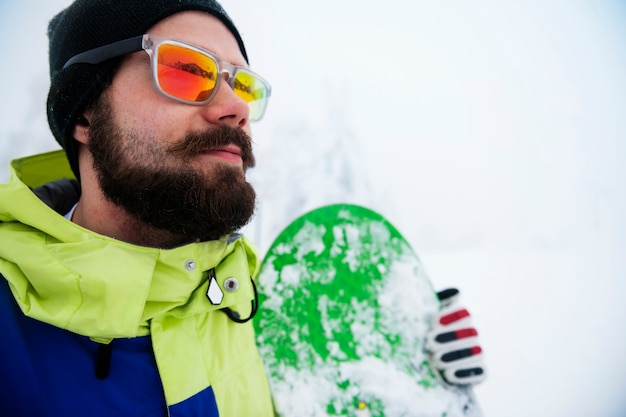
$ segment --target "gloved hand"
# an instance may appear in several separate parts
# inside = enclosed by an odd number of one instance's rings
[[[459,304],[459,291],[453,287],[437,293],[441,306],[439,313],[434,316],[433,327],[428,337],[427,348],[431,353],[431,359],[432,363],[446,383],[456,385],[475,385],[485,380],[486,376],[483,353],[478,340],[478,333],[473,326],[469,312]]]

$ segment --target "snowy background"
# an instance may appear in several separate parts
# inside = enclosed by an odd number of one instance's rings
[[[626,417],[626,302],[626,179],[626,2],[615,0],[437,0],[319,0],[311,3],[292,0],[223,0],[247,43],[252,66],[272,83],[274,92],[266,119],[254,127],[258,166],[251,174],[261,197],[258,214],[247,230],[263,249],[292,218],[321,204],[344,201],[366,205],[382,212],[400,228],[421,256],[436,287],[458,286],[481,334],[490,372],[489,380],[475,390],[487,417]],[[45,112],[48,77],[46,26],[48,20],[70,0],[16,1],[0,0],[0,49],[3,59],[0,81],[0,165],[6,166],[10,158],[58,148],[48,131]],[[6,167],[1,171],[0,180],[8,179]]]

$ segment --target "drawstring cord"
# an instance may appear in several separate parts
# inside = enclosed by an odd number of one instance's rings
[[[95,373],[96,377],[100,380],[104,380],[109,376],[112,350],[112,341],[111,343],[105,344],[99,343],[95,367]]]
[[[256,286],[252,278],[251,281],[254,293],[254,300],[251,301],[251,312],[249,316],[245,319],[241,319],[239,313],[227,307],[220,309],[227,315],[229,319],[236,323],[245,323],[249,321],[256,315],[258,308],[259,303],[258,298],[258,294]]]

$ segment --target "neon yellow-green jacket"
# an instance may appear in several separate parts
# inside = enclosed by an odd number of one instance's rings
[[[0,187],[0,275],[1,331],[6,337],[0,352],[0,414],[10,410],[17,415],[60,415],[141,415],[262,417],[273,416],[271,398],[263,366],[257,351],[251,322],[237,323],[224,314],[225,307],[248,318],[255,295],[251,279],[256,275],[258,264],[256,251],[244,236],[193,244],[167,250],[136,246],[91,232],[65,219],[62,213],[76,197],[55,191],[64,187],[46,186],[40,194],[47,203],[31,190],[60,178],[72,176],[64,155],[60,150],[13,161],[11,179]],[[95,377],[94,369],[103,356],[108,362],[108,376]],[[46,404],[33,400],[38,395],[45,396]],[[213,294],[210,300],[207,294],[210,284]],[[226,280],[239,285],[224,286]]]

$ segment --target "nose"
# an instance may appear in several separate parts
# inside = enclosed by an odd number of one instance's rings
[[[233,127],[237,127],[244,128],[249,122],[249,105],[241,98],[235,94],[228,81],[229,74],[224,72],[215,95],[203,108],[203,115],[211,124],[227,124]]]

